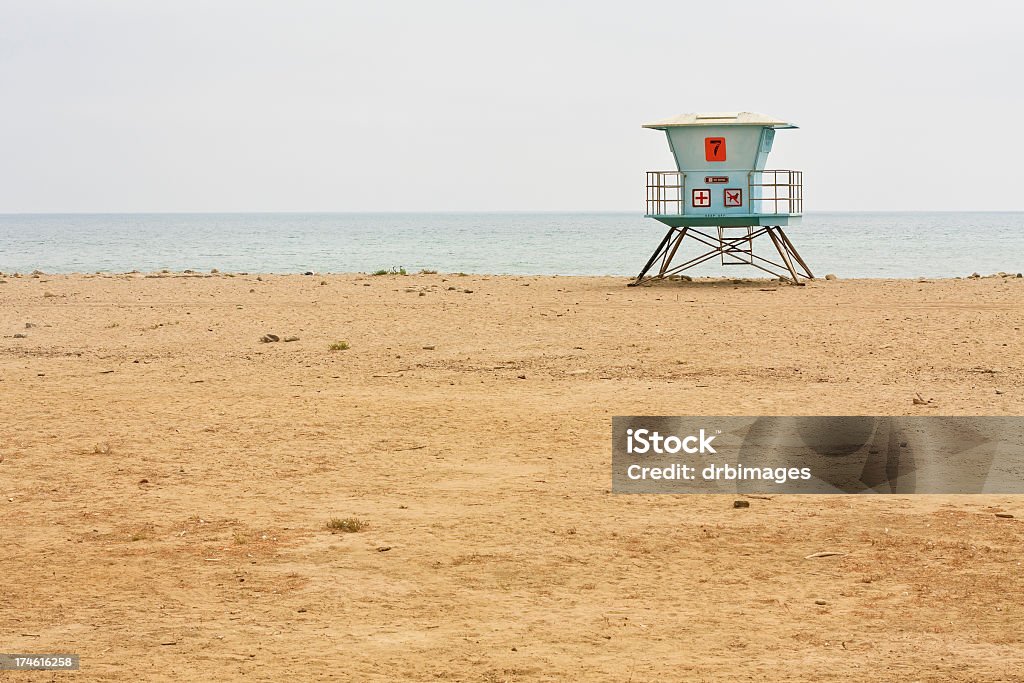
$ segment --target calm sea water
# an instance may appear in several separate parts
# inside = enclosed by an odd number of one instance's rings
[[[441,271],[501,274],[557,274],[636,275],[666,231],[657,221],[626,213],[533,213],[285,214],[34,214],[0,215],[0,272],[75,272],[183,269],[261,272],[368,272],[383,268],[434,269]],[[1024,270],[1024,213],[813,213],[787,232],[816,275],[835,273],[842,277],[942,277]],[[757,275],[757,270],[709,264],[693,273],[697,275]]]

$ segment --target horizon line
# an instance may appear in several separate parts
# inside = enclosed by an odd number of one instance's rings
[[[506,210],[502,209],[466,210],[433,209],[429,210],[151,210],[79,211],[0,211],[0,216],[56,216],[149,215],[291,215],[314,214],[343,215],[399,215],[422,214],[447,215],[512,214],[619,214],[647,217],[638,211],[617,209],[522,209]],[[873,214],[928,213],[932,214],[953,213],[1024,213],[1023,209],[877,209],[865,210],[843,209],[818,209],[800,214],[807,215],[828,213]]]

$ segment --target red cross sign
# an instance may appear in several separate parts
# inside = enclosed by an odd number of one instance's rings
[[[711,207],[711,193],[709,189],[694,189],[692,192],[692,207]]]
[[[724,207],[738,207],[742,206],[742,189],[732,189],[728,188],[724,190]]]

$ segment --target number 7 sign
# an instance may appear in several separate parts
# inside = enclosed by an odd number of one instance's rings
[[[723,137],[707,137],[705,140],[705,153],[706,161],[711,162],[722,162],[726,161],[726,139]]]

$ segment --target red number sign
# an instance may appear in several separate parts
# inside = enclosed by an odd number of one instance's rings
[[[705,151],[706,161],[713,162],[722,162],[726,161],[726,139],[723,137],[709,137],[705,139]]]

